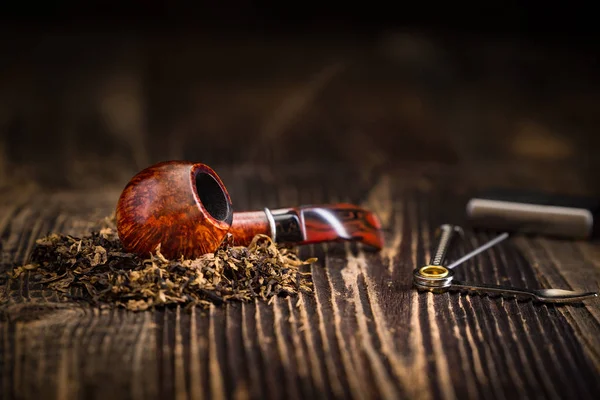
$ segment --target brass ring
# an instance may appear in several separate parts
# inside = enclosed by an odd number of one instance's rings
[[[426,265],[428,266],[424,266],[419,270],[419,274],[424,277],[429,278],[444,278],[449,275],[449,270],[443,266],[431,265]]]

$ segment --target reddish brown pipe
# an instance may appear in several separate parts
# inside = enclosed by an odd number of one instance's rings
[[[229,232],[231,233],[235,244],[241,244],[246,245],[251,242],[255,235],[262,234],[271,235],[269,222],[264,211],[250,211],[248,212],[235,212],[233,215],[233,221]]]
[[[216,173],[207,165],[178,161],[170,161],[157,164],[142,171],[132,178],[119,198],[116,214],[118,234],[126,250],[142,255],[154,252],[159,244],[161,252],[166,258],[195,258],[203,254],[214,252],[219,246],[228,232],[232,234],[234,244],[248,245],[256,234],[267,234],[279,242],[302,244],[343,240],[357,240],[376,248],[383,247],[383,238],[379,221],[373,213],[351,204],[342,204],[234,213],[229,195],[224,185]]]

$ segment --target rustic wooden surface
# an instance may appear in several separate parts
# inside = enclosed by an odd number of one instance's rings
[[[123,185],[143,165],[165,159],[192,159],[211,164],[226,183],[237,210],[350,200],[377,211],[385,228],[386,248],[375,254],[355,245],[310,245],[300,251],[319,259],[312,269],[315,293],[248,304],[235,303],[203,310],[163,309],[139,313],[56,302],[54,295],[30,284],[26,276],[15,287],[0,277],[0,399],[134,398],[138,399],[267,398],[491,398],[597,398],[600,393],[600,300],[579,305],[559,306],[459,294],[420,294],[411,288],[411,270],[429,259],[435,227],[443,222],[464,223],[464,201],[477,189],[497,185],[584,194],[599,194],[593,133],[600,123],[595,107],[600,95],[588,55],[520,43],[464,41],[413,35],[391,35],[372,42],[332,41],[211,42],[177,38],[129,41],[120,52],[102,41],[88,51],[89,43],[52,37],[32,50],[16,54],[6,67],[0,101],[1,158],[0,229],[3,265],[25,262],[36,238],[53,231],[83,236],[98,219],[111,214]],[[599,243],[516,236],[456,270],[462,280],[536,288],[548,287],[599,290],[600,250]],[[493,237],[493,232],[468,232],[451,253],[455,257]],[[65,61],[73,49],[97,55],[84,69],[81,60]]]

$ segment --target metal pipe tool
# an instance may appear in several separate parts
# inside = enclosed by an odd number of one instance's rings
[[[442,293],[448,291],[459,291],[472,292],[480,294],[496,294],[505,297],[515,297],[530,298],[537,302],[556,303],[563,303],[578,302],[598,296],[597,292],[589,292],[558,289],[549,289],[531,290],[500,285],[482,284],[476,284],[454,280],[454,268],[477,255],[501,242],[509,237],[509,233],[503,233],[492,240],[479,247],[450,264],[446,266],[445,261],[449,249],[455,236],[462,231],[460,227],[444,223],[440,228],[439,238],[429,264],[413,270],[413,282],[415,287],[420,290],[430,291],[434,293]]]

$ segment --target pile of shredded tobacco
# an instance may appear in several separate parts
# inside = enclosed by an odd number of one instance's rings
[[[304,266],[313,263],[316,259],[301,260],[293,249],[276,244],[266,235],[257,235],[248,247],[229,245],[227,240],[215,253],[206,254],[197,259],[167,260],[160,252],[160,247],[146,259],[127,252],[123,249],[116,232],[113,219],[106,219],[104,227],[82,238],[65,235],[53,234],[38,240],[27,265],[17,267],[8,273],[10,279],[16,279],[28,271],[30,285],[41,285],[41,289],[49,289],[57,293],[60,300],[79,300],[103,307],[121,307],[137,311],[159,306],[177,304],[190,307],[224,303],[231,300],[250,301],[256,298],[268,301],[275,297],[296,294],[302,291],[310,293],[312,285],[309,272],[302,272]]]

